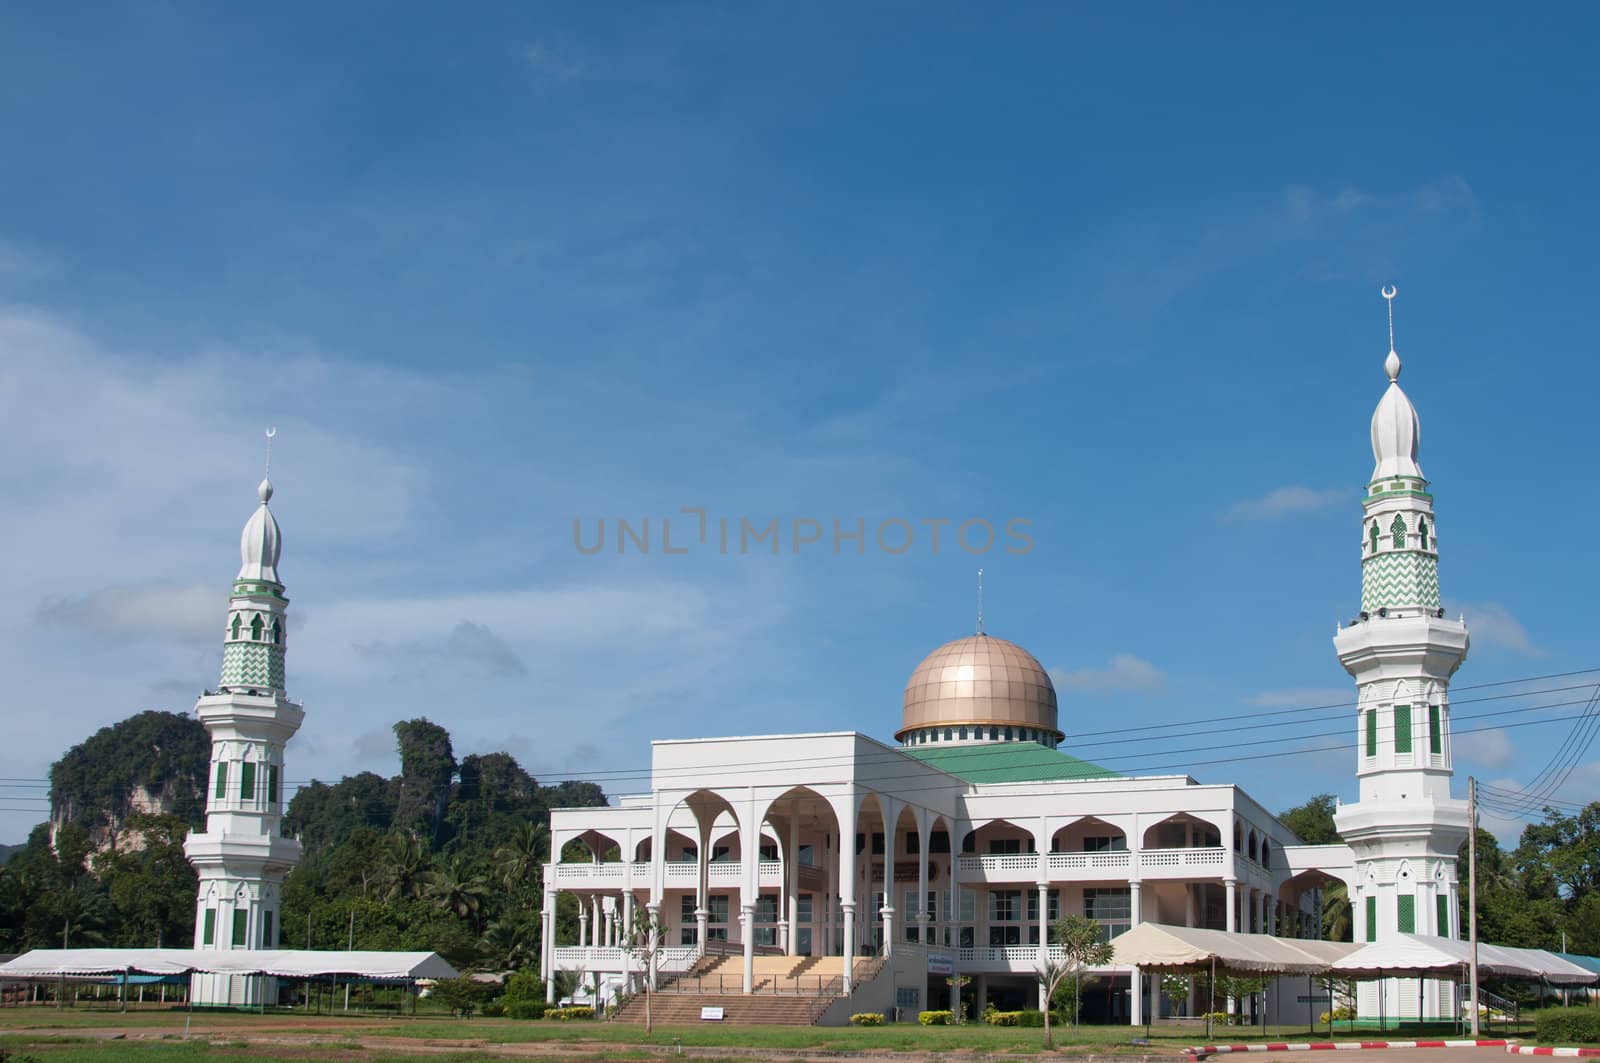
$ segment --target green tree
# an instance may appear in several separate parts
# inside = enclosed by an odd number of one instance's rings
[[[1049,1004],[1059,986],[1069,978],[1080,980],[1086,967],[1101,966],[1111,963],[1115,949],[1105,937],[1103,928],[1096,920],[1075,914],[1057,920],[1053,928],[1053,947],[1050,955],[1035,972],[1044,992],[1046,1006],[1044,1010],[1044,1044],[1047,1049],[1053,1047]],[[1075,1027],[1081,999],[1075,990],[1073,998],[1073,1013]],[[1055,947],[1060,949],[1060,958],[1055,957]]]
[[[1341,843],[1342,839],[1335,826],[1334,817],[1337,806],[1337,799],[1333,794],[1323,793],[1315,796],[1304,803],[1279,814],[1278,819],[1305,843],[1313,845]]]
[[[133,814],[124,826],[138,837],[138,846],[106,851],[94,859],[95,872],[106,891],[115,914],[110,938],[113,945],[136,947],[189,947],[192,943],[197,876],[182,850],[189,826],[175,815]]]

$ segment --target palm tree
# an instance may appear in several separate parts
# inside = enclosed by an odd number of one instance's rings
[[[1326,941],[1348,941],[1352,939],[1353,929],[1353,915],[1347,887],[1343,882],[1333,882],[1325,886],[1322,891],[1322,910],[1323,936]]]
[[[488,885],[485,879],[474,871],[458,853],[447,862],[426,873],[425,895],[442,909],[473,922],[474,928],[483,902],[488,893]]]
[[[392,901],[422,897],[426,876],[426,855],[421,840],[405,833],[393,833],[384,842],[384,863],[379,873],[384,899]]]
[[[540,869],[547,849],[547,829],[542,825],[529,822],[522,824],[508,843],[494,850],[493,859],[498,876],[507,891],[521,895],[521,907],[525,910],[530,909],[534,890],[527,888],[532,884]]]
[[[496,920],[487,926],[479,942],[480,955],[491,970],[518,970],[532,965],[536,961],[529,928],[525,922],[513,918]]]

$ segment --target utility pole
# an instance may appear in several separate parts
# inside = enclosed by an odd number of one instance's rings
[[[1480,1020],[1478,1007],[1479,977],[1477,907],[1477,855],[1476,836],[1477,826],[1476,779],[1469,776],[1468,784],[1469,840],[1469,925],[1470,947],[1470,991],[1469,1008],[1471,1037],[1476,1038],[1480,1035]]]

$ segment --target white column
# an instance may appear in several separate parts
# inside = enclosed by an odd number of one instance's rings
[[[650,928],[653,934],[659,932],[661,928],[660,910],[661,906],[659,903],[649,903],[647,907]],[[655,989],[657,985],[657,978],[656,961],[652,960],[646,978],[651,990]]]
[[[753,993],[754,983],[753,970],[755,918],[756,908],[755,904],[741,904],[741,923],[743,938],[743,993],[748,994]]]
[[[586,948],[591,947],[591,940],[589,934],[589,928],[590,916],[589,909],[584,903],[580,896],[578,899],[580,924],[578,946]]]
[[[755,908],[759,892],[759,864],[761,836],[761,823],[757,813],[753,788],[748,788],[743,814],[740,818],[741,852],[741,889],[740,894],[743,955],[743,992],[747,994],[753,990],[753,975]]]
[[[797,896],[798,876],[799,824],[797,815],[791,815],[789,827],[789,844],[785,872],[787,901],[786,922],[786,953],[790,956],[798,956],[798,900]],[[813,903],[813,913],[815,913],[815,897]]]
[[[843,922],[843,994],[848,996],[853,988],[855,886],[854,842],[857,824],[855,787],[850,785],[840,799],[832,801],[840,831],[840,841],[838,849],[838,874],[839,896]]]
[[[1224,879],[1226,917],[1225,930],[1230,933],[1237,932],[1237,882],[1233,879]]]
[[[1048,909],[1048,881],[1040,880],[1037,885],[1038,899],[1038,931],[1037,968],[1042,970],[1048,959],[1048,930],[1049,926]],[[1040,1011],[1048,1010],[1049,1004],[1046,987],[1041,984],[1038,993]]]
[[[893,918],[895,910],[892,893],[894,883],[893,866],[896,851],[895,838],[899,810],[894,802],[882,797],[880,804],[885,816],[884,830],[885,842],[883,869],[883,902],[880,910],[882,941],[880,955],[887,957],[893,954]]]
[[[624,940],[630,937],[633,931],[633,925],[635,918],[635,899],[633,891],[630,889],[624,894],[623,901],[622,932]]]
[[[929,919],[927,908],[929,857],[928,851],[929,845],[928,814],[925,809],[918,809],[918,828],[919,846],[917,892],[914,914],[918,924],[917,939],[920,944],[925,947],[929,944]]]
[[[544,894],[544,904],[541,913],[541,973],[545,981],[546,1003],[554,1003],[554,954],[556,946],[554,939],[555,933],[556,891],[546,890]]]
[[[1135,1026],[1144,1025],[1144,982],[1141,968],[1133,966],[1130,976],[1131,1002],[1130,1025]],[[1142,921],[1142,881],[1132,879],[1129,883],[1130,897],[1130,927],[1137,927]]]

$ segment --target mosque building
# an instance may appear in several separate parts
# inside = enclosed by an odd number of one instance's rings
[[[1408,933],[1458,936],[1456,853],[1469,832],[1466,805],[1453,797],[1448,683],[1468,652],[1467,630],[1440,608],[1437,517],[1417,456],[1420,431],[1416,411],[1401,388],[1391,329],[1387,388],[1372,418],[1373,473],[1361,505],[1362,594],[1358,617],[1335,634],[1336,655],[1355,680],[1358,799],[1335,816],[1345,844],[1307,846],[1240,786],[1177,775],[1121,776],[1064,751],[1057,692],[1041,663],[1023,647],[982,630],[937,647],[909,675],[894,745],[851,731],[653,741],[650,790],[608,806],[551,811],[552,854],[544,875],[542,972],[573,971],[608,996],[636,985],[643,972],[627,941],[636,924],[658,927],[663,936],[654,976],[725,996],[788,995],[812,1022],[843,1022],[850,1011],[939,1009],[969,980],[978,1006],[1038,1007],[1036,970],[1050,954],[1053,921],[1071,912],[1094,918],[1108,939],[1144,922],[1253,934],[1320,937],[1321,890],[1335,881],[1348,889],[1357,943]],[[305,713],[286,693],[287,599],[278,571],[281,543],[267,478],[241,537],[241,560],[225,619],[221,683],[195,706],[213,740],[206,829],[184,843],[198,874],[194,943],[201,950],[277,949],[282,883],[301,855],[298,842],[282,835],[284,751]],[[1168,999],[1158,977],[1107,967],[1085,1000],[1087,1019],[1132,1022],[1197,1002]],[[1457,1014],[1452,984],[1391,979],[1362,987],[1359,1014],[1429,1019]],[[249,1005],[276,998],[271,976],[195,973],[195,1003]],[[580,914],[577,941],[555,941],[558,894],[575,896]],[[1300,996],[1301,1011],[1326,1007],[1326,998]],[[563,860],[578,841],[589,859]]]
[[[1110,937],[1143,922],[1292,937],[1320,937],[1321,890],[1337,881],[1348,889],[1357,943],[1406,932],[1458,936],[1456,852],[1468,834],[1465,802],[1453,799],[1448,683],[1468,651],[1466,627],[1444,617],[1439,601],[1438,528],[1418,458],[1419,418],[1401,387],[1391,329],[1387,387],[1372,418],[1373,473],[1361,506],[1362,589],[1359,615],[1334,638],[1338,659],[1356,680],[1357,802],[1340,807],[1336,821],[1346,844],[1306,845],[1238,784],[1198,782],[1187,775],[1121,776],[1072,756],[1064,746],[1057,694],[1046,671],[1027,649],[981,630],[934,649],[909,675],[894,745],[851,731],[654,741],[649,792],[621,798],[610,807],[553,810],[551,818],[552,863],[545,867],[543,971],[573,971],[608,995],[638,981],[640,960],[623,947],[637,919],[664,933],[656,978],[729,994],[838,994],[807,1018],[840,1023],[848,1011],[948,1008],[955,975],[969,978],[978,1007],[1037,1008],[1036,969],[1049,954],[1051,923],[1069,912],[1093,917]],[[1156,978],[1131,968],[1107,968],[1084,1000],[1086,1019],[1137,1023],[1196,1001],[1170,1001]],[[1452,1018],[1457,1014],[1452,984],[1393,979],[1366,984],[1357,998],[1361,1017]],[[580,910],[577,940],[555,942],[557,896],[573,894]],[[1326,1009],[1326,998],[1309,994],[1277,1021]],[[583,842],[588,860],[561,859],[572,842]]]

